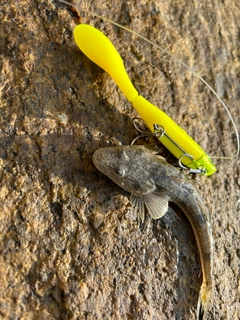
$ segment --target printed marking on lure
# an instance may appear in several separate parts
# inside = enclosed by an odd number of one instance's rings
[[[198,144],[167,115],[140,95],[134,87],[129,78],[126,71],[121,57],[112,43],[102,32],[91,26],[83,24],[79,24],[74,30],[74,38],[80,49],[94,62],[107,72],[115,81],[127,98],[133,105],[147,125],[151,131],[155,134],[155,129],[156,125],[163,127],[163,133],[159,139],[169,150],[175,156],[179,159],[179,163],[191,169],[188,172],[201,173],[207,176],[211,175],[217,170],[211,160]],[[138,36],[168,55],[174,60],[182,65],[192,74],[203,82],[214,94],[226,110],[235,130],[237,139],[237,151],[235,155],[227,157],[210,157],[213,158],[232,159],[238,156],[240,147],[239,138],[236,126],[229,110],[222,100],[210,85],[199,75],[178,59],[163,48],[137,33],[106,18],[91,12],[86,13],[100,18],[129,32]],[[74,7],[74,5],[66,1],[60,0],[59,1]],[[97,48],[98,53],[97,54],[95,48]],[[91,37],[92,41],[88,41]]]

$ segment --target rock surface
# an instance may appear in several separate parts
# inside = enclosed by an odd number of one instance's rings
[[[95,169],[91,159],[93,152],[100,147],[130,143],[137,133],[130,122],[136,113],[109,76],[85,57],[75,45],[72,35],[73,28],[80,20],[77,13],[56,1],[25,0],[15,1],[10,0],[1,2],[0,38],[1,44],[0,190],[0,319],[195,319],[197,297],[201,282],[199,261],[194,236],[184,214],[171,211],[160,222],[147,218],[144,227],[139,227],[135,216],[131,213],[128,195]],[[156,0],[100,1],[81,1],[81,8],[99,13],[138,32],[162,46],[199,73],[210,83],[229,106],[239,129],[240,67],[240,47],[239,34],[240,6],[238,0],[210,1]],[[234,154],[236,138],[228,117],[211,92],[201,83],[168,57],[141,40],[103,21],[78,11],[82,22],[98,27],[108,35],[121,53],[132,81],[142,95],[165,111],[212,155]],[[197,177],[194,182],[209,209],[214,239],[214,286],[208,319],[240,319],[239,286],[239,246],[240,176],[239,157],[234,160],[215,160],[219,172],[209,178]],[[164,154],[175,164],[167,151],[163,150]]]

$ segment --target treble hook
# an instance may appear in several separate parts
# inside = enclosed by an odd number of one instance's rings
[[[153,132],[151,131],[147,131],[141,130],[139,126],[137,125],[137,121],[142,120],[140,121],[144,121],[142,119],[138,117],[134,117],[132,120],[133,125],[136,130],[142,134],[136,137],[131,143],[132,146],[139,138],[140,138],[152,136],[158,139],[162,138],[162,137],[165,133],[164,127],[160,125],[156,124],[153,124],[153,128],[154,128]]]
[[[187,157],[191,160],[192,160],[195,158],[191,155],[187,154],[183,154],[178,160],[178,163],[181,168],[185,170],[188,170],[188,173],[191,174],[204,174],[206,173],[206,169],[204,168],[199,168],[199,167],[196,169],[189,168],[184,165],[183,166],[182,159],[183,157]]]

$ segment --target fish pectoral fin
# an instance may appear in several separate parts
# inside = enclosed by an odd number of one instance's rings
[[[164,195],[157,193],[151,193],[141,197],[131,195],[131,199],[130,199],[133,206],[133,209],[137,211],[142,222],[144,221],[145,211],[145,205],[146,207],[148,212],[153,219],[158,219],[162,217],[168,210],[168,198]]]
[[[131,196],[130,201],[133,207],[132,209],[138,214],[138,216],[142,222],[143,224],[145,216],[145,211],[143,198],[136,196],[135,196],[131,194]]]
[[[144,197],[143,199],[149,214],[150,214],[153,219],[158,219],[162,217],[168,210],[168,199],[165,195],[153,192],[145,196]]]

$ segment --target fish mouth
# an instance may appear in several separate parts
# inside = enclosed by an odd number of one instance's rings
[[[100,149],[96,150],[93,154],[92,159],[95,166],[98,170],[100,170],[99,166],[100,162],[103,157],[103,154],[102,149]]]
[[[97,150],[93,153],[92,159],[95,166],[98,170],[105,174],[106,174],[107,168],[109,167],[111,160],[111,148],[101,148]]]

